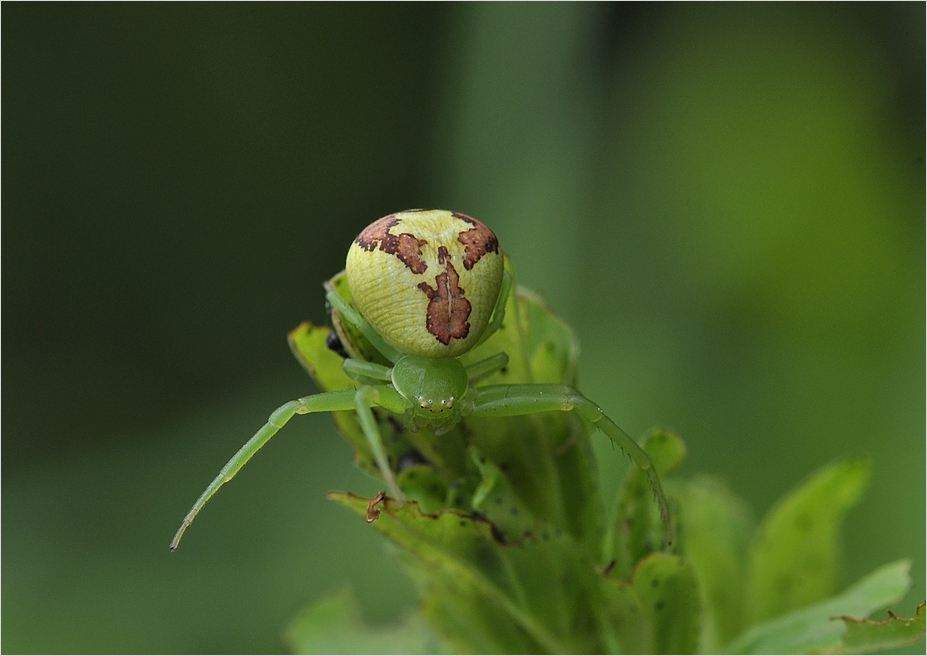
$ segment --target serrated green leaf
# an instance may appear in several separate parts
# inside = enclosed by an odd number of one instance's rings
[[[748,625],[803,607],[830,596],[835,589],[839,551],[838,530],[845,513],[858,501],[869,480],[870,467],[868,461],[858,459],[841,462],[825,467],[778,503],[766,516],[751,547],[748,587]]]
[[[910,585],[909,575],[910,562],[903,560],[883,566],[859,581],[841,594],[824,601],[766,622],[752,628],[727,647],[728,653],[747,654],[796,654],[835,648],[844,632],[844,625],[835,618],[841,615],[864,616],[897,602],[903,597]]]
[[[889,612],[889,620],[877,621],[866,619],[858,619],[847,616],[839,617],[846,625],[846,630],[839,644],[824,653],[854,654],[869,653],[908,646],[925,639],[925,602],[920,602],[913,617],[899,617]]]
[[[492,531],[492,525],[478,517],[454,511],[426,514],[422,513],[415,502],[407,501],[401,506],[387,497],[373,526],[402,548],[413,555],[420,567],[427,570],[428,596],[425,607],[456,599],[472,600],[462,622],[460,617],[441,617],[441,613],[427,613],[432,620],[461,622],[461,630],[473,632],[469,639],[478,640],[476,649],[511,653],[531,646],[528,651],[559,651],[560,644],[554,635],[516,599],[522,596],[517,581],[512,580]],[[368,501],[350,494],[330,493],[329,497],[347,506],[366,518]],[[503,631],[489,622],[492,615],[495,622],[501,623]],[[456,637],[458,645],[469,637],[464,635]],[[483,615],[486,608],[494,610],[488,618]]]
[[[286,629],[285,639],[292,652],[298,654],[411,654],[449,653],[419,613],[410,613],[391,625],[372,626],[363,621],[355,596],[347,589],[332,594],[306,607],[297,614]]]
[[[693,566],[699,581],[703,604],[703,624],[700,647],[701,653],[714,653],[742,631],[744,620],[744,583],[746,575],[748,547],[756,521],[744,502],[733,494],[721,481],[703,475],[690,482],[674,487],[674,497],[678,499],[677,517],[679,529],[678,547],[681,553]]]
[[[604,651],[603,635],[612,631],[605,616],[608,609],[603,590],[604,578],[583,549],[566,532],[553,529],[521,538],[517,543],[506,543],[496,528],[482,516],[451,510],[430,514],[422,513],[413,501],[400,505],[388,498],[380,505],[380,516],[372,525],[412,556],[413,577],[421,588],[424,613],[457,651],[507,653],[572,653]],[[332,493],[328,496],[366,517],[368,501],[351,495]]]
[[[696,653],[698,649],[702,610],[697,578],[691,565],[677,556],[655,553],[643,560],[634,574],[633,586],[653,621],[653,643],[651,652],[659,654],[679,654]]]

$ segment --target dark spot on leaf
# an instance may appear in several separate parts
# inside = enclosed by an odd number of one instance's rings
[[[653,579],[651,583],[652,587],[658,587],[660,583],[660,580],[658,579]]]
[[[657,610],[661,610],[664,608],[664,604],[663,600],[658,600],[655,604],[655,609]]]
[[[506,540],[503,532],[494,524],[490,524],[491,529],[491,533],[493,537],[498,543],[502,544],[506,544]]]
[[[496,497],[496,499],[495,500],[497,505],[502,505],[504,501],[502,497]]]
[[[515,507],[511,507],[509,511],[510,515],[515,516],[519,515],[518,514],[518,509]]]

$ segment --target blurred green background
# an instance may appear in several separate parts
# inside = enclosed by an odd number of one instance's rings
[[[659,423],[682,432],[692,455],[684,473],[704,471],[724,477],[759,513],[819,466],[840,456],[867,454],[875,460],[872,488],[846,524],[845,585],[890,559],[912,557],[915,586],[900,613],[925,596],[925,383],[924,4],[843,5],[505,4],[2,4],[3,481],[2,651],[6,652],[273,652],[283,649],[282,628],[301,606],[348,583],[371,620],[388,621],[415,602],[396,560],[368,526],[322,497],[329,488],[372,494],[379,485],[355,469],[328,416],[298,418],[213,501],[173,556],[166,547],[184,513],[216,472],[279,403],[315,390],[287,349],[285,333],[303,320],[326,321],[321,282],[339,270],[351,239],[374,218],[412,206],[447,208],[477,216],[495,229],[525,285],[540,290],[578,332],[582,344],[581,387],[634,436]],[[602,443],[602,468],[612,489],[626,464]]]

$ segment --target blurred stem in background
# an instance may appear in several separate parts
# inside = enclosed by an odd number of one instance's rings
[[[589,199],[593,189],[598,80],[594,50],[603,40],[601,8],[583,4],[555,4],[530,7],[508,4],[497,7],[475,5],[460,8],[461,23],[446,57],[448,74],[442,83],[445,102],[441,103],[428,158],[434,165],[433,188],[445,205],[467,207],[475,216],[484,215],[513,256],[519,278],[540,291],[561,311],[578,312],[576,289],[581,279],[576,263],[583,261],[582,249]]]

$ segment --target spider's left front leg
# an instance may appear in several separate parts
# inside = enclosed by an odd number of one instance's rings
[[[352,409],[355,397],[354,389],[321,393],[304,397],[287,402],[272,413],[266,422],[254,435],[227,463],[197,500],[186,516],[170,544],[171,552],[176,549],[184,533],[208,501],[225,483],[229,482],[246,463],[295,415],[322,412],[334,412]]]
[[[408,410],[409,404],[395,389],[387,385],[364,385],[356,390],[355,407],[362,430],[368,442],[384,481],[393,497],[400,501],[404,501],[404,496],[399,487],[391,464],[388,459],[378,424],[372,410],[373,405],[382,407],[393,413],[402,415]]]
[[[391,493],[397,500],[402,501],[404,497],[399,487],[385,448],[377,422],[372,411],[373,406],[381,407],[393,413],[403,415],[411,408],[409,402],[390,385],[391,369],[378,364],[351,359],[346,359],[343,366],[346,373],[352,378],[362,383],[355,393],[355,409],[362,429],[384,481]]]
[[[552,411],[575,411],[601,431],[632,458],[635,464],[646,472],[659,507],[665,529],[665,542],[668,547],[672,542],[672,530],[668,505],[651,458],[629,435],[607,416],[601,408],[570,386],[550,384],[519,384],[515,385],[493,385],[476,389],[472,415],[479,417],[519,416]]]

